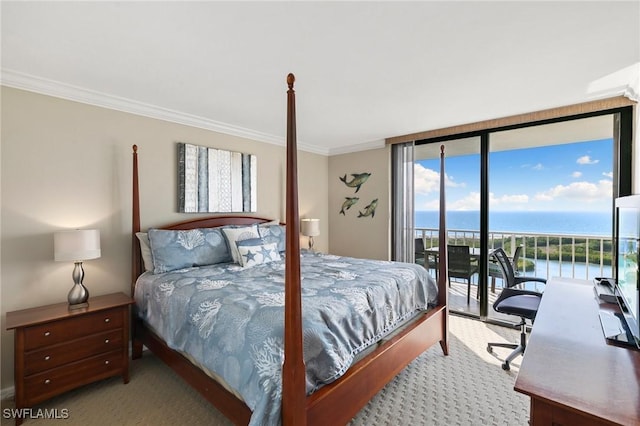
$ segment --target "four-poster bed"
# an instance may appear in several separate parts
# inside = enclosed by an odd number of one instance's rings
[[[277,377],[282,380],[275,387],[281,402],[277,409],[284,425],[327,424],[345,424],[381,389],[407,365],[429,347],[439,341],[445,356],[448,352],[448,326],[446,244],[440,244],[440,257],[437,287],[422,266],[397,262],[372,261],[319,254],[301,253],[299,245],[299,228],[294,77],[290,73],[288,78],[286,218],[283,307],[279,305],[280,313],[284,312],[284,328],[276,330],[275,340],[280,337],[284,343],[282,368]],[[253,306],[247,295],[224,294],[213,301],[207,299],[199,305],[207,307],[208,311],[194,313],[167,311],[170,301],[156,308],[151,305],[152,299],[161,299],[168,293],[182,294],[190,287],[174,284],[195,281],[197,276],[208,274],[205,282],[199,281],[198,288],[221,290],[239,282],[248,287],[256,281],[254,274],[264,268],[277,275],[281,263],[273,262],[261,268],[245,268],[223,265],[222,269],[187,269],[186,275],[179,275],[185,269],[157,274],[145,272],[138,235],[141,231],[137,147],[133,146],[132,295],[136,295],[136,305],[133,310],[133,359],[140,358],[143,344],[173,369],[235,424],[262,424],[265,420],[253,418],[249,403],[237,388],[214,372],[208,371],[198,357],[208,358],[208,351],[198,345],[192,354],[175,342],[184,338],[158,337],[167,330],[168,317],[187,316],[193,321],[205,318],[211,325],[216,321],[210,313],[224,312],[217,300],[225,298],[240,301],[232,307]],[[317,292],[325,295],[339,293],[346,294],[347,305],[360,284],[359,277],[371,281],[371,289],[363,290],[368,296],[391,287],[400,294],[387,297],[404,306],[389,314],[389,326],[384,326],[384,334],[377,331],[361,339],[374,343],[355,357],[347,357],[350,365],[343,368],[329,380],[315,384],[309,381],[314,360],[310,354],[315,348],[309,327],[313,320],[310,307],[315,305],[313,297]],[[164,231],[178,231],[245,226],[266,227],[270,220],[264,218],[225,215],[192,220],[160,227]],[[446,242],[446,228],[444,224],[444,179],[441,179],[440,242]],[[225,358],[222,374],[229,370],[249,369],[246,359],[232,364]],[[341,337],[329,335],[319,338],[333,342],[329,346],[340,351]],[[342,299],[328,301],[328,295],[319,304],[338,306]],[[387,315],[390,302],[385,299],[381,312],[370,315]],[[360,306],[356,317],[374,308]],[[211,330],[200,327],[200,334],[208,337]],[[263,380],[259,384],[259,390],[273,384]],[[441,176],[444,176],[444,153],[441,153]],[[374,283],[373,275],[382,277],[383,283]],[[340,268],[347,267],[362,267],[354,272]],[[321,312],[322,322],[332,315]],[[227,280],[222,279],[232,272],[238,274]],[[301,261],[305,285],[301,286]],[[340,329],[338,325],[330,323],[330,328]],[[235,359],[241,359],[243,354],[234,354]],[[226,342],[225,350],[234,345]],[[327,356],[332,359],[338,356],[333,353]],[[251,318],[238,323],[250,323]],[[352,280],[343,287],[345,280]]]

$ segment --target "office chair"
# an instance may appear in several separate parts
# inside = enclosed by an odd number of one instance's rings
[[[503,274],[502,269],[497,262],[489,262],[488,267],[488,275],[491,279],[491,292],[495,294],[495,282],[496,278],[503,279]],[[518,262],[524,246],[520,245],[516,247],[513,257],[509,257],[510,262],[513,268],[515,276],[519,276],[520,273],[518,269]]]
[[[471,276],[474,274],[478,273],[478,265],[476,261],[472,261],[470,251],[470,247],[466,245],[448,245],[448,269],[449,279],[454,278],[465,279],[467,282],[467,304],[470,304]]]
[[[510,370],[510,362],[520,354],[524,354],[526,347],[526,319],[530,320],[533,325],[538,308],[542,296],[539,292],[515,288],[515,286],[527,282],[537,282],[546,283],[546,279],[537,277],[515,276],[513,267],[509,258],[502,248],[497,248],[492,253],[503,271],[504,288],[493,305],[494,310],[499,313],[516,316],[520,317],[521,321],[515,326],[520,328],[520,344],[496,343],[488,343],[487,350],[489,353],[493,353],[493,347],[502,347],[514,349],[502,364],[502,370]]]

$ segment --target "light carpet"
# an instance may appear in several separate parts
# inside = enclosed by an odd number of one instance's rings
[[[502,371],[500,364],[511,350],[498,348],[491,354],[486,351],[487,342],[517,342],[518,330],[483,323],[479,321],[452,315],[450,319],[450,343],[449,356],[443,356],[440,345],[436,344],[416,359],[370,401],[350,422],[350,426],[379,425],[528,425],[529,398],[514,391],[513,387],[522,357],[513,360],[511,372]],[[229,421],[152,354],[145,352],[143,359],[131,361],[131,381],[125,386],[120,378],[113,378],[89,385],[50,400],[34,408],[45,410],[68,410],[68,418],[56,420],[38,418],[26,419],[25,425],[189,425],[231,425]],[[3,414],[1,426],[14,425],[13,420],[5,418],[5,409],[13,407],[13,401],[2,401]]]

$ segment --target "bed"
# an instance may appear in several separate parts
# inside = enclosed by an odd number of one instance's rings
[[[294,76],[288,75],[286,226],[260,217],[220,215],[161,226],[141,235],[137,146],[133,148],[132,293],[136,300],[132,314],[133,359],[140,358],[144,345],[183,378],[235,424],[273,424],[280,421],[285,425],[326,424],[345,424],[387,383],[423,351],[439,341],[444,354],[448,354],[448,322],[446,261],[439,263],[438,283],[434,281],[423,267],[415,264],[358,259],[300,250],[297,192],[297,164]],[[205,241],[219,251],[221,236],[227,240],[230,253],[208,251],[207,256],[216,255],[216,263],[198,263],[176,251],[176,240],[194,246]],[[443,180],[441,180],[441,210],[440,241],[445,241]],[[155,249],[150,261],[145,237]],[[440,244],[441,258],[446,260],[446,244]],[[444,170],[444,152],[441,156],[441,175]]]

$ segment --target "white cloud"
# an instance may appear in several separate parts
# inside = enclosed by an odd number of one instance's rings
[[[432,169],[426,168],[417,162],[414,167],[414,190],[416,194],[428,194],[434,192],[439,191],[440,179],[440,173]],[[465,187],[465,183],[459,183],[455,182],[453,177],[452,177],[445,173],[445,185],[448,187]]]
[[[527,194],[523,194],[503,195],[499,197],[495,197],[492,192],[490,195],[490,202],[492,207],[502,205],[525,204],[529,202],[529,197]]]
[[[545,169],[544,165],[542,163],[538,163],[534,165],[528,164],[522,164],[520,167],[524,169],[529,169],[537,171],[540,171]]]
[[[503,210],[521,210],[525,208],[529,205],[529,196],[526,194],[507,194],[496,197],[494,193],[489,193],[489,201],[490,209]]]
[[[415,210],[439,210],[439,200],[437,199],[435,200],[429,200],[421,202],[416,201]]]
[[[503,195],[497,198],[493,192],[489,194],[490,199],[489,202],[492,209],[499,206],[506,206],[510,208],[518,207],[529,202],[529,195],[523,194]],[[474,211],[480,209],[480,192],[470,192],[468,195],[461,199],[449,202],[446,207],[450,210],[469,210]]]
[[[576,164],[585,165],[596,164],[600,161],[598,160],[590,159],[592,158],[588,155],[584,155],[586,156],[579,157],[576,162],[578,163]]]
[[[476,192],[471,192],[464,198],[447,203],[447,209],[450,210],[472,210],[472,211],[480,209],[480,193]]]
[[[582,172],[576,171],[574,172],[573,172],[571,176],[574,178],[578,178],[582,177]]]
[[[550,201],[562,198],[567,200],[589,202],[605,200],[612,198],[612,184],[611,180],[600,180],[599,182],[593,183],[584,181],[580,182],[575,182],[568,185],[558,185],[546,191],[536,193],[535,200],[542,201]]]
[[[439,173],[431,169],[426,168],[420,164],[415,164],[414,169],[414,189],[416,194],[426,194],[438,191],[440,178]]]
[[[610,179],[613,179],[613,172],[603,172],[602,175]]]

